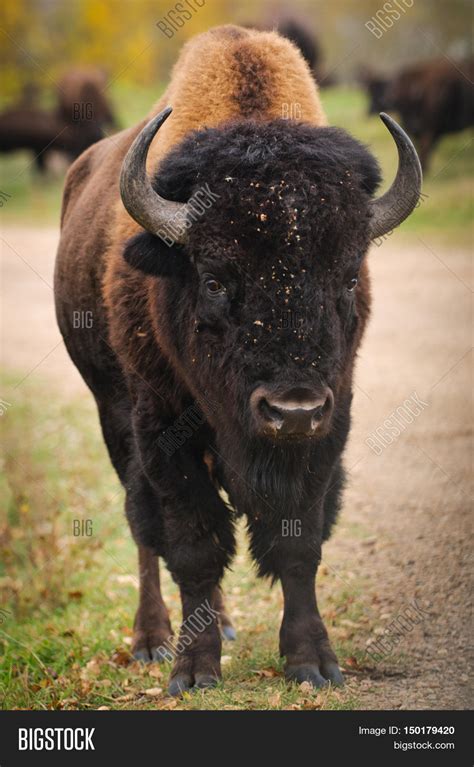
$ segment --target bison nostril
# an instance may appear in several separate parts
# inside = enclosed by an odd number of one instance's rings
[[[311,425],[313,429],[316,429],[324,418],[327,416],[329,416],[333,408],[333,396],[329,389],[328,391],[324,403],[315,408],[312,413]]]
[[[272,424],[277,429],[281,429],[284,421],[283,414],[276,407],[272,407],[266,399],[262,398],[259,403],[258,407],[259,413],[263,416],[264,420]]]
[[[313,423],[315,427],[322,418],[323,416],[324,407],[326,406],[321,406],[316,408],[312,411],[312,425]]]

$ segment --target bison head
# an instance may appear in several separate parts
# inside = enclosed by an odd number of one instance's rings
[[[383,118],[396,141],[400,158],[398,174],[393,186],[381,199],[372,199],[380,178],[377,162],[361,144],[339,129],[279,120],[263,123],[247,121],[197,131],[185,138],[164,160],[153,183],[146,177],[145,162],[150,141],[171,110],[166,110],[143,129],[126,157],[121,178],[122,199],[129,213],[146,229],[127,244],[124,256],[130,265],[156,277],[152,313],[158,342],[216,430],[225,421],[228,434],[244,433],[247,441],[277,445],[318,440],[327,435],[340,407],[350,396],[350,374],[355,352],[368,312],[369,286],[364,258],[371,240],[397,225],[411,212],[419,196],[421,175],[415,151],[405,134],[388,116]]]

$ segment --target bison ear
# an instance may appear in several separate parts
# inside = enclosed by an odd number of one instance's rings
[[[373,196],[381,182],[381,174],[380,167],[376,159],[364,148],[363,152],[355,153],[355,157],[352,157],[353,166],[359,175],[362,187],[370,196]]]
[[[175,245],[169,246],[160,238],[148,232],[140,232],[127,242],[123,254],[124,258],[130,266],[148,275],[158,277],[173,277],[183,273],[189,262],[181,246]]]

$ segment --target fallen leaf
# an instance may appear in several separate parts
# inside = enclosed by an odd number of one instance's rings
[[[281,703],[281,693],[278,691],[268,698],[268,702],[270,706],[275,707],[279,706]]]
[[[83,592],[79,590],[68,591],[68,595],[71,599],[75,600],[79,600],[83,598]]]
[[[350,668],[357,670],[362,670],[366,667],[360,665],[356,657],[355,656],[351,656],[345,660],[345,665]]]
[[[160,707],[163,710],[171,710],[177,707],[178,703],[176,699],[170,699]]]
[[[319,698],[312,698],[314,699],[308,698],[310,699],[305,699],[302,705],[303,709],[308,710],[319,709],[323,706]]]
[[[251,672],[256,675],[263,678],[272,678],[277,677],[281,675],[277,670],[271,667],[269,668],[262,669]]]
[[[128,666],[131,661],[131,656],[129,652],[125,649],[119,648],[113,654],[111,659],[112,663],[116,666],[123,667]]]
[[[144,694],[150,697],[157,697],[162,694],[163,690],[162,688],[158,687],[153,687],[155,688],[150,688],[144,691]]]

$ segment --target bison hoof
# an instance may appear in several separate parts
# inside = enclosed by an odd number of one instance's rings
[[[328,685],[328,680],[322,676],[317,665],[315,664],[308,664],[295,667],[288,667],[285,672],[285,676],[289,681],[293,681],[299,684],[305,682],[309,682],[313,687],[318,688]]]
[[[309,682],[313,687],[318,688],[324,687],[330,685],[341,686],[345,683],[341,672],[337,664],[333,661],[329,661],[320,668],[315,664],[309,664],[292,667],[288,667],[285,671],[285,676],[289,681],[293,681],[299,684],[303,682]]]
[[[218,684],[219,680],[215,677],[209,674],[203,673],[197,673],[195,677],[195,688],[203,689],[215,687]]]
[[[171,677],[168,687],[169,694],[174,697],[180,697],[183,693],[198,689],[206,689],[215,687],[219,681],[218,677],[209,672],[196,672],[195,674],[186,672],[178,672],[175,676]]]
[[[344,678],[340,669],[338,665],[335,661],[329,661],[322,664],[321,669],[323,676],[334,686],[344,686]]]
[[[173,662],[173,654],[167,649],[163,647],[158,647],[152,650],[152,657],[153,661],[162,662]]]
[[[193,684],[193,680],[191,675],[187,674],[179,674],[172,678],[169,683],[168,688],[169,695],[175,697],[179,697],[185,692],[189,691]]]
[[[163,647],[157,647],[149,651],[148,648],[142,648],[136,649],[133,653],[133,658],[138,661],[144,663],[172,661],[173,660],[173,656],[170,651]]]
[[[134,651],[133,654],[133,658],[138,661],[144,663],[150,663],[152,659],[150,654],[147,648],[142,648]]]
[[[222,627],[222,634],[223,638],[229,641],[235,641],[237,637],[236,631],[233,626],[230,625],[226,625]]]

